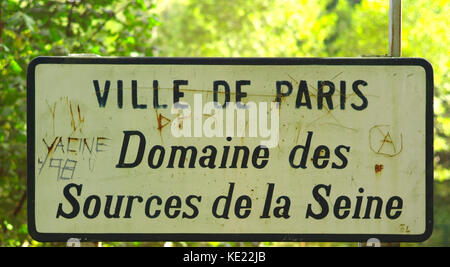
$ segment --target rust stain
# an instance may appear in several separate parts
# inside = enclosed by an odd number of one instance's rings
[[[161,139],[161,141],[163,141],[162,134],[162,129],[166,126],[170,124],[171,120],[161,114],[155,108],[155,112],[157,120],[158,125],[157,129],[159,132]]]
[[[54,150],[55,144],[57,144],[57,141],[61,139],[61,137],[58,137],[54,139],[53,143],[49,146],[48,145],[45,140],[46,139],[42,139],[46,146],[47,146],[48,152],[47,157],[50,157],[50,159]]]
[[[81,106],[77,105],[78,117],[79,123],[80,125],[85,122],[85,117],[81,117],[81,112],[80,107]],[[80,130],[81,132],[81,128],[80,126]]]
[[[159,114],[157,118],[158,118],[158,128],[157,128],[160,133],[162,133],[162,129],[166,126],[171,122],[171,120],[165,117],[161,114]],[[164,123],[163,124],[163,119],[166,122]]]
[[[52,116],[52,122],[53,134],[54,137],[55,133],[55,117],[56,105],[56,101],[53,105],[53,106],[52,108],[46,99],[46,101]]]
[[[377,174],[381,174],[382,170],[384,169],[384,165],[382,164],[375,164],[374,169],[375,169],[375,173]]]
[[[68,137],[67,150],[69,153],[70,151],[72,155],[77,155],[77,150],[71,149],[70,150],[70,145],[71,141],[74,141],[74,143],[78,143],[79,142],[79,138]]]
[[[76,127],[75,121],[73,113],[72,106],[71,102],[69,103],[69,107],[71,118],[71,125],[73,129],[74,133],[75,132],[77,128]]]

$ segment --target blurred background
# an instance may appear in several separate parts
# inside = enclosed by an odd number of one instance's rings
[[[0,246],[65,246],[65,243],[42,243],[32,240],[27,231],[26,179],[27,175],[26,151],[26,72],[28,63],[36,56],[64,56],[74,53],[91,53],[104,56],[217,57],[340,57],[385,56],[389,51],[389,0],[322,0],[318,1],[298,0],[120,0],[0,0]],[[433,64],[435,89],[434,102],[434,161],[435,165],[434,180],[434,231],[430,239],[423,243],[402,243],[401,246],[449,246],[450,227],[449,223],[450,153],[450,95],[449,54],[450,2],[446,0],[403,0],[402,57],[423,57]],[[106,242],[85,245],[100,246],[357,246],[358,243],[248,242]]]

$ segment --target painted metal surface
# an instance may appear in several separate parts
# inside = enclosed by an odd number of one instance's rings
[[[203,58],[90,58],[40,57],[30,63],[28,75],[28,187],[29,231],[36,240],[65,240],[72,238],[86,240],[253,240],[365,241],[372,237],[387,241],[419,241],[428,238],[432,229],[432,117],[432,67],[423,59],[403,59],[371,58],[357,59]],[[237,113],[227,113],[232,107],[245,113],[247,117],[239,122]],[[174,102],[190,106],[189,112],[174,106]],[[235,108],[239,100],[248,110]],[[220,108],[210,104],[215,100],[220,103]],[[249,106],[255,107],[255,113],[250,115]],[[228,99],[231,106],[221,107]]]

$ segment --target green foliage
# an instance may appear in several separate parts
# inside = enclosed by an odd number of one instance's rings
[[[286,56],[318,56],[337,57],[386,56],[389,52],[389,1],[377,0],[271,1],[258,0],[250,1],[172,0],[158,2],[157,5],[160,10],[162,27],[158,28],[156,43],[159,47],[158,54],[162,56]],[[435,189],[440,193],[435,195],[435,215],[436,225],[432,239],[421,245],[449,245],[449,225],[448,192],[450,176],[450,83],[448,46],[449,40],[448,30],[450,22],[449,11],[450,3],[445,0],[432,1],[424,0],[403,1],[403,18],[402,55],[406,57],[422,57],[430,61],[434,68],[435,96],[434,100],[435,118]],[[258,246],[267,245],[261,242]],[[215,242],[208,245],[216,246]]]
[[[165,3],[167,8],[162,10],[161,17],[164,26],[159,28],[157,42],[159,54],[165,56],[216,56],[239,57],[274,56],[282,57],[293,56],[327,56],[324,52],[324,40],[330,34],[337,14],[324,12],[328,1],[310,1],[306,0],[296,1],[240,0],[228,1],[202,0],[200,1],[171,1],[161,2],[162,7]]]
[[[269,0],[161,0],[155,4],[149,0],[99,0],[95,1],[79,0],[37,0],[33,1],[1,0],[0,7],[0,246],[47,245],[31,240],[27,233],[26,214],[26,75],[27,65],[33,57],[45,55],[67,55],[71,53],[91,53],[110,56],[165,56],[288,57],[331,57],[373,55],[383,56],[388,53],[388,0],[324,0],[320,1],[292,0],[275,1]],[[449,223],[448,196],[450,176],[450,93],[448,49],[449,37],[450,3],[446,0],[403,1],[403,57],[424,57],[434,65],[435,79],[435,218],[436,224],[432,238],[422,245],[449,245]],[[194,242],[151,242],[147,243],[133,242],[129,243],[104,243],[105,246],[294,246],[315,245],[352,245],[356,244],[306,243]]]
[[[447,31],[450,24],[450,5],[447,0],[435,1],[417,0],[419,1],[405,1],[403,5],[402,36],[402,56],[409,57],[422,57],[428,60],[433,65],[434,71],[435,95],[434,101],[435,121],[435,134],[434,138],[435,158],[435,179],[441,181],[450,179],[450,149],[449,145],[450,135],[450,76],[448,50],[449,35]],[[388,51],[388,13],[389,5],[388,1],[364,1],[353,8],[345,1],[340,1],[336,9],[337,14],[348,14],[339,16],[337,27],[339,33],[333,41],[328,44],[330,56],[386,55]]]
[[[45,55],[67,55],[71,53],[91,53],[103,55],[130,56],[153,56],[153,49],[150,44],[154,27],[158,22],[152,2],[143,0],[127,1],[102,0],[98,1],[72,0],[62,1],[39,0],[35,1],[3,0],[0,3],[0,69],[1,73],[0,88],[0,223],[0,246],[37,245],[27,234],[26,213],[26,68],[32,58]]]

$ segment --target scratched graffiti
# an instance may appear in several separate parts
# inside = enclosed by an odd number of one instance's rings
[[[44,137],[41,141],[41,145],[44,145],[47,153],[42,157],[37,157],[38,169],[38,174],[40,174],[45,167],[57,170],[56,175],[57,179],[73,179],[78,161],[84,161],[88,163],[87,166],[91,172],[94,170],[95,164],[94,164],[98,154],[107,151],[109,138],[103,137],[93,137],[89,138],[85,137],[69,137],[57,136],[51,142]]]
[[[57,130],[56,128],[57,124],[56,123],[57,119],[62,119],[70,122],[61,125],[65,128],[68,127],[72,130],[72,133],[77,133],[75,132],[83,133],[83,128],[85,120],[85,116],[82,115],[82,112],[79,104],[74,104],[70,101],[68,97],[61,97],[59,100],[52,103],[50,103],[46,100],[47,105],[51,115],[52,134],[54,137]]]
[[[58,101],[52,102],[46,101],[50,113],[48,130],[45,135],[36,145],[45,147],[44,153],[37,157],[37,164],[38,176],[42,173],[44,169],[48,169],[55,176],[57,180],[70,180],[76,177],[77,168],[86,168],[93,173],[95,167],[95,163],[99,154],[108,150],[109,138],[102,136],[95,136],[91,137],[85,136],[83,129],[86,119],[79,104],[75,104],[66,97],[60,97]]]
[[[77,162],[77,161],[69,159],[65,159],[65,162],[62,158],[51,158],[49,164],[49,168],[56,168],[57,170],[57,179],[62,179],[67,180],[72,179],[74,174]],[[64,165],[63,166],[63,161],[64,161]]]
[[[369,142],[371,151],[377,154],[390,157],[394,157],[401,153],[403,149],[403,137],[402,133],[396,133],[390,125],[375,125],[370,129],[369,134]]]

